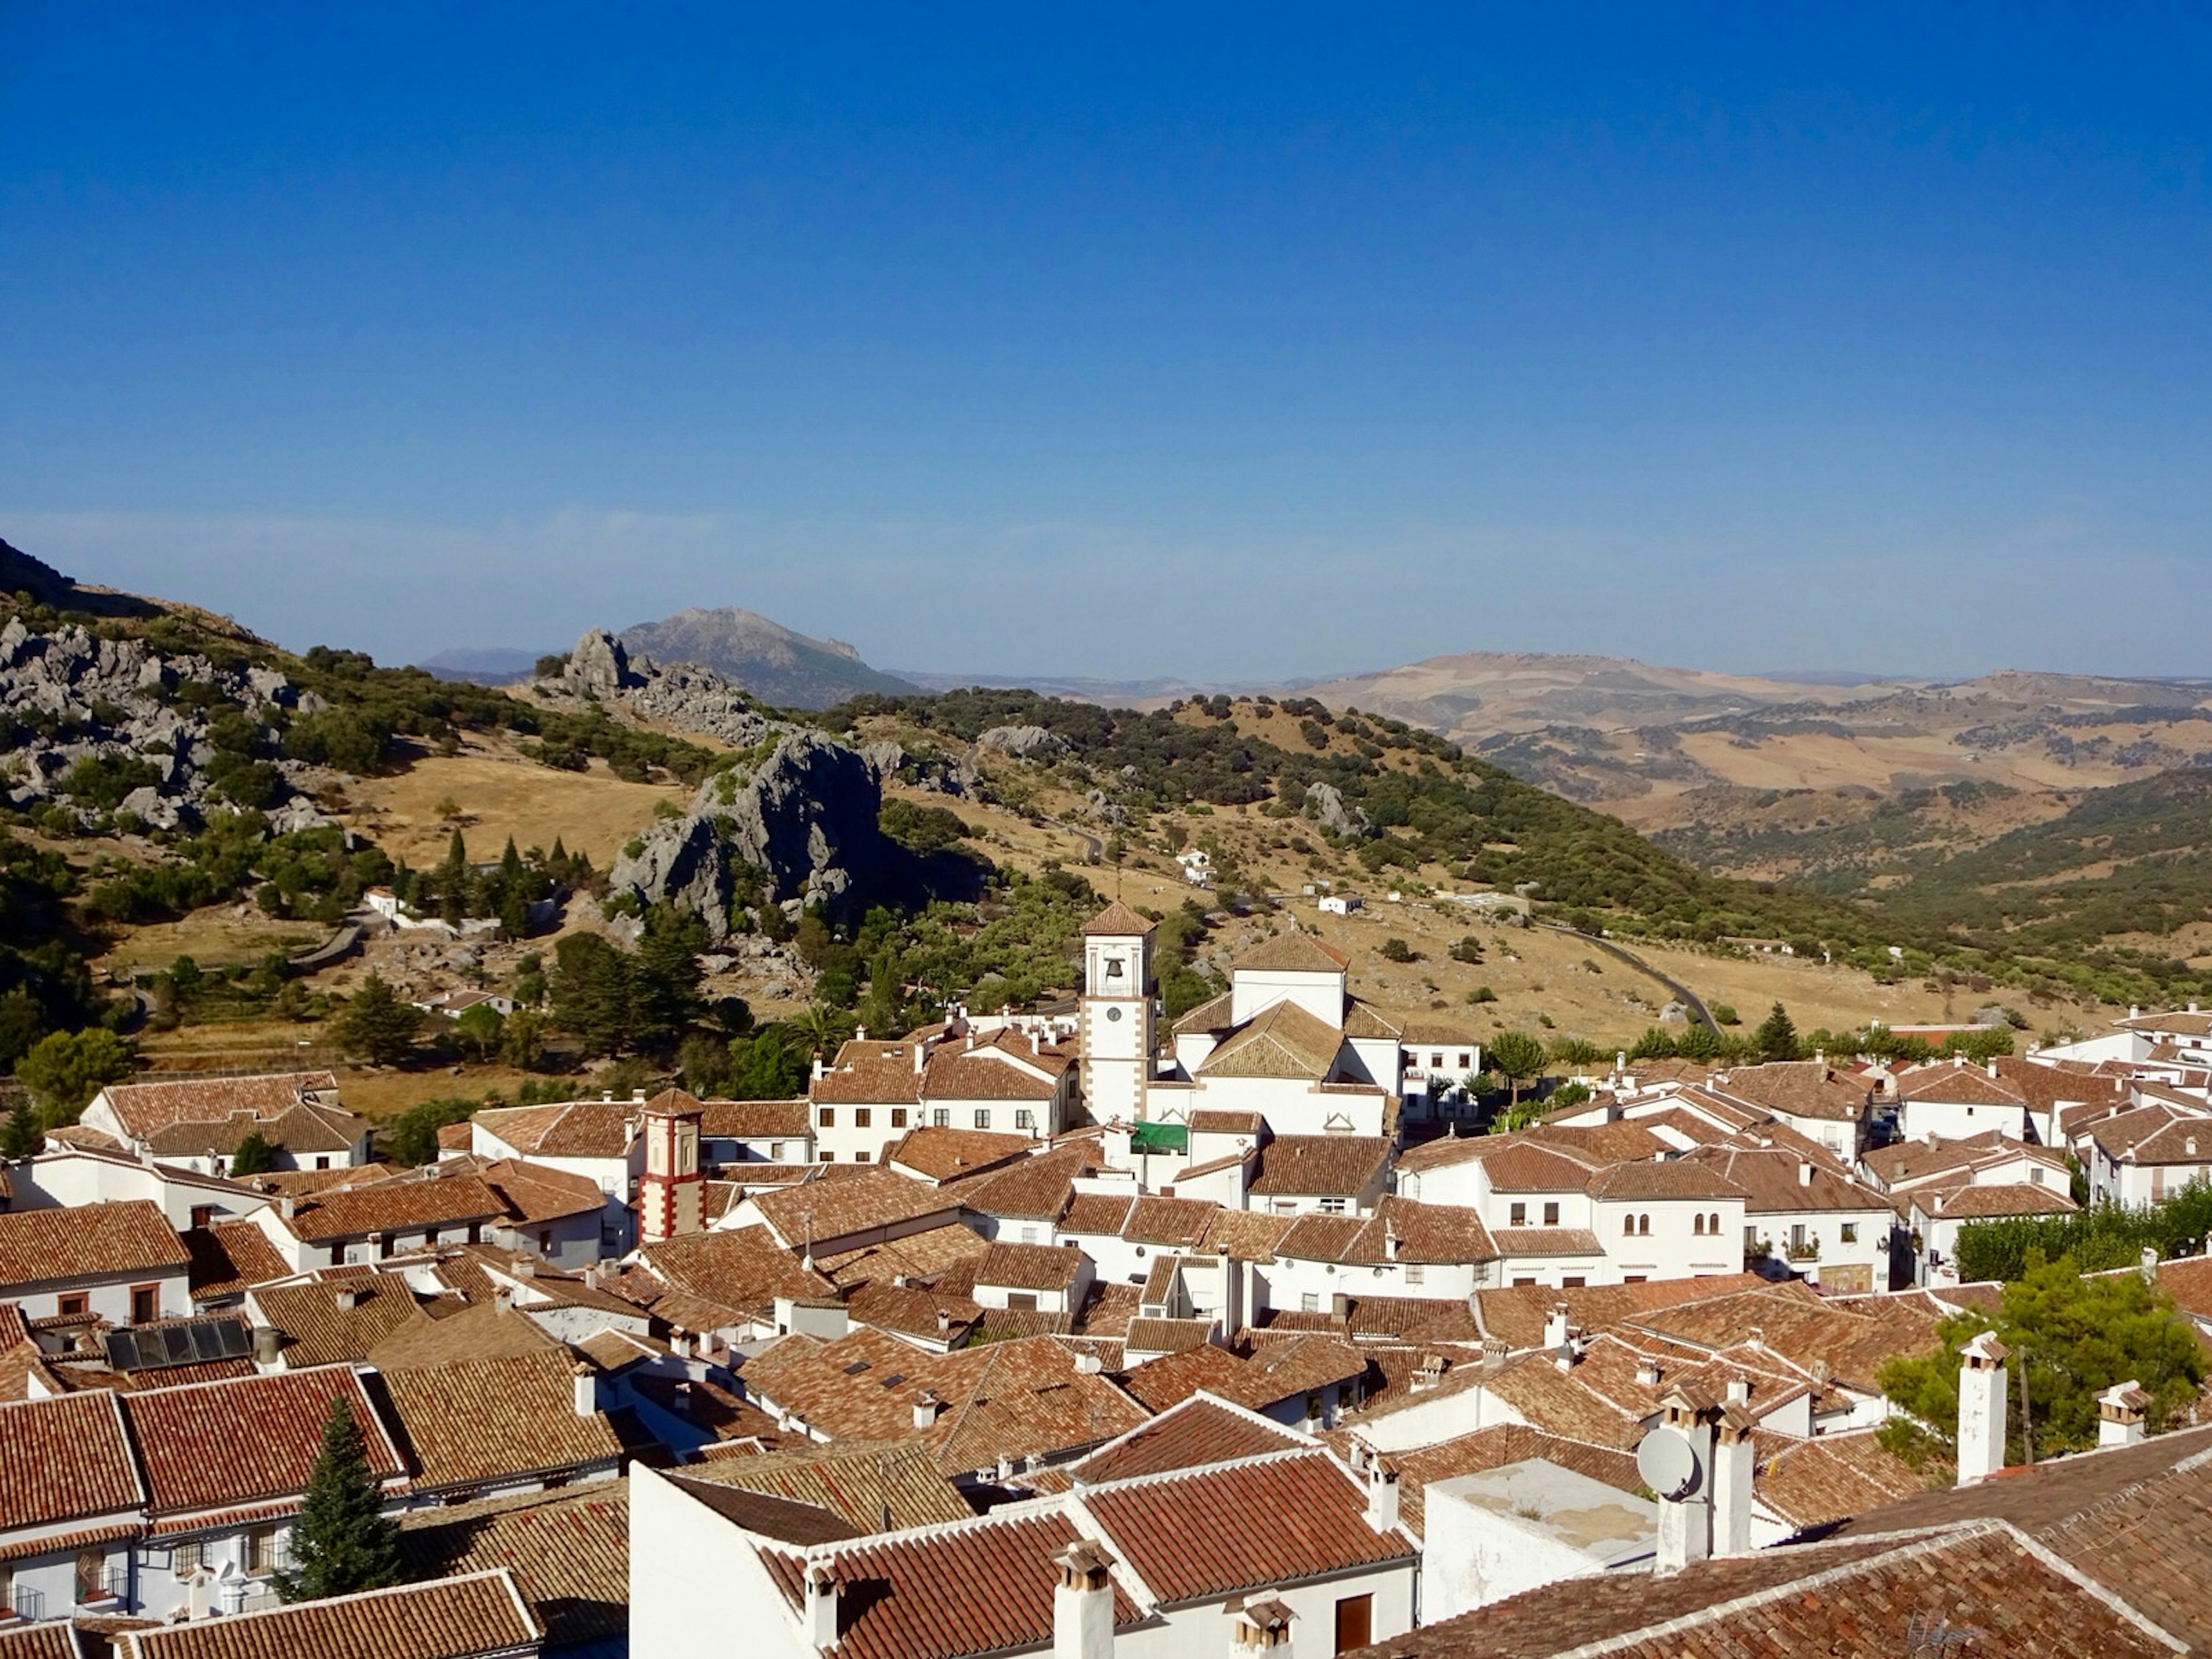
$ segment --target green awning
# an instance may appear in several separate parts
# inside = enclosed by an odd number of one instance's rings
[[[1132,1150],[1150,1152],[1183,1152],[1188,1149],[1188,1130],[1184,1124],[1153,1121],[1141,1121],[1133,1127],[1132,1136]]]

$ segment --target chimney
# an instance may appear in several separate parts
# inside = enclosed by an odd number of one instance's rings
[[[865,1043],[867,1039],[867,1029],[865,1024],[856,1025],[855,1036],[855,1041]]]
[[[642,1104],[646,1103],[647,1097],[646,1091],[640,1087],[633,1090],[631,1098],[631,1104]]]
[[[1074,1368],[1079,1374],[1097,1375],[1103,1371],[1103,1362],[1097,1352],[1085,1351],[1075,1355]]]
[[[1735,1376],[1727,1384],[1726,1401],[1717,1429],[1715,1457],[1713,1537],[1713,1554],[1721,1557],[1743,1556],[1752,1553],[1752,1518],[1754,1494],[1755,1448],[1753,1435],[1753,1420],[1748,1405],[1751,1391],[1748,1379]]]
[[[581,1272],[581,1280],[586,1288],[595,1291],[601,1287],[602,1270],[599,1263],[593,1262],[586,1266]]]
[[[2145,1245],[2142,1250],[2139,1260],[2139,1273],[2145,1284],[2156,1284],[2159,1255],[2154,1246]]]
[[[271,1367],[278,1363],[281,1346],[282,1334],[278,1328],[270,1325],[258,1325],[252,1328],[252,1338],[253,1362],[258,1367]]]
[[[838,1589],[829,1563],[818,1561],[807,1564],[804,1575],[802,1616],[809,1644],[819,1651],[835,1646],[839,1639]]]
[[[2148,1401],[2136,1379],[2114,1385],[2097,1396],[2100,1420],[2100,1448],[2130,1445],[2141,1443],[2145,1432],[2145,1408]]]
[[[529,1255],[521,1255],[514,1262],[512,1270],[514,1276],[520,1279],[534,1279],[536,1273],[536,1260]]]
[[[1114,1647],[1113,1623],[1114,1589],[1110,1571],[1115,1560],[1097,1540],[1079,1538],[1051,1559],[1060,1573],[1054,1594],[1054,1623],[1052,1659],[1111,1659]]]
[[[1814,1168],[1809,1160],[1801,1159],[1797,1165],[1798,1183],[1801,1188],[1810,1188]]]
[[[1484,1340],[1481,1349],[1483,1369],[1493,1371],[1503,1368],[1508,1352],[1508,1346],[1502,1338],[1490,1337]]]
[[[1432,1352],[1425,1353],[1413,1375],[1411,1384],[1412,1392],[1419,1392],[1432,1389],[1439,1384],[1444,1374],[1444,1361],[1441,1355]]]
[[[925,1431],[933,1427],[938,1418],[942,1404],[932,1391],[925,1390],[915,1397],[913,1408],[913,1423],[916,1431]]]
[[[356,1310],[360,1301],[360,1291],[356,1286],[345,1285],[338,1288],[335,1293],[335,1305],[340,1312],[350,1312]]]
[[[1565,1346],[1569,1337],[1569,1305],[1563,1302],[1555,1303],[1547,1314],[1544,1331],[1544,1345],[1547,1349],[1556,1352]]]
[[[1680,1389],[1671,1392],[1662,1411],[1663,1425],[1647,1437],[1647,1443],[1667,1432],[1687,1445],[1690,1455],[1686,1467],[1675,1470],[1684,1483],[1672,1492],[1661,1492],[1655,1572],[1662,1577],[1677,1572],[1711,1555],[1713,1540],[1712,1494],[1714,1438],[1711,1414],[1700,1411]],[[1643,1466],[1645,1452],[1639,1447],[1639,1468]]]
[[[1271,1653],[1277,1659],[1291,1659],[1292,1650],[1292,1626],[1297,1616],[1293,1610],[1271,1592],[1261,1591],[1239,1606],[1232,1602],[1225,1610],[1231,1616],[1231,1659],[1243,1659],[1254,1653]]]
[[[1386,1222],[1384,1248],[1386,1261],[1395,1262],[1398,1258],[1400,1242],[1395,1228],[1395,1222]]]
[[[1386,1534],[1399,1526],[1399,1474],[1378,1454],[1369,1460],[1366,1474],[1368,1503],[1364,1518],[1371,1529],[1380,1534]]]
[[[2007,1396],[2006,1349],[1993,1334],[1984,1332],[1966,1346],[1962,1354],[1957,1448],[1957,1484],[1962,1486],[1978,1484],[2005,1467]]]
[[[580,1362],[573,1369],[573,1410],[578,1418],[592,1417],[598,1410],[596,1374],[593,1367]]]
[[[913,1068],[915,1075],[921,1075],[925,1068],[927,1043],[918,1038],[911,1046]]]
[[[492,1305],[496,1312],[503,1313],[511,1310],[514,1301],[514,1292],[510,1287],[503,1285],[495,1285]]]
[[[278,1200],[279,1212],[283,1219],[289,1221],[296,1218],[297,1206],[296,1198],[292,1194],[281,1194]]]
[[[1635,1382],[1639,1388],[1655,1390],[1659,1387],[1664,1370],[1656,1359],[1647,1356],[1640,1359],[1635,1375]]]

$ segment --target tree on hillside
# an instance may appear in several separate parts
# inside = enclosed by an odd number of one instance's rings
[[[501,1044],[505,1020],[495,1007],[487,1002],[475,1004],[462,1012],[453,1021],[456,1036],[474,1051],[479,1061],[486,1060]]]
[[[607,939],[593,933],[573,933],[559,940],[550,988],[554,1021],[576,1038],[588,1056],[619,1054],[630,1036],[632,986],[629,958]]]
[[[342,1396],[332,1402],[291,1541],[292,1565],[273,1575],[278,1595],[288,1602],[339,1595],[397,1584],[402,1578],[398,1524],[382,1514],[382,1493],[368,1462],[362,1433],[348,1401]]]
[[[403,1000],[380,976],[372,972],[348,1002],[333,1025],[337,1043],[348,1054],[375,1064],[392,1065],[404,1060],[411,1052],[422,1018],[422,1012]]]
[[[1723,1048],[1722,1039],[1711,1027],[1698,1022],[1692,1022],[1674,1042],[1676,1057],[1710,1064],[1720,1058]]]
[[[2028,1407],[2023,1414],[2015,1398],[2008,1416],[2008,1463],[2026,1462],[2030,1431],[2037,1459],[2094,1448],[2099,1441],[2097,1394],[2121,1382],[2136,1380],[2149,1397],[2148,1427],[2156,1433],[2197,1397],[2207,1368],[2196,1334],[2164,1290],[2132,1271],[2083,1277],[2069,1257],[2050,1261],[2033,1256],[2024,1276],[2006,1285],[1996,1316],[1970,1310],[1948,1318],[1937,1328],[1942,1346],[1930,1354],[1894,1357],[1882,1366],[1876,1381],[1895,1412],[1880,1432],[1890,1449],[1917,1462],[1954,1453],[1959,1404],[1960,1350],[1977,1334],[1993,1329],[2009,1352],[2008,1367],[2027,1369]]]
[[[643,932],[630,962],[632,1039],[641,1046],[658,1047],[671,1043],[702,1013],[701,988],[703,976],[698,959],[709,943],[705,927],[696,916],[659,904],[645,913]]]
[[[503,1064],[524,1071],[534,1070],[544,1060],[545,1049],[543,1018],[531,1008],[518,1008],[504,1023],[501,1035],[500,1058]]]
[[[36,1107],[27,1095],[19,1100],[3,1124],[0,1124],[0,1160],[11,1161],[33,1157],[44,1148],[45,1131]]]
[[[249,1133],[241,1139],[230,1159],[228,1173],[231,1179],[240,1180],[251,1176],[273,1172],[277,1165],[276,1152],[269,1141],[257,1131]]]
[[[1753,1033],[1751,1041],[1754,1054],[1761,1063],[1800,1059],[1802,1051],[1796,1027],[1784,1004],[1778,1000],[1774,1003],[1769,1014]]]
[[[104,1085],[129,1078],[136,1063],[131,1044],[101,1026],[73,1032],[52,1032],[43,1037],[16,1063],[16,1077],[38,1101],[48,1127],[72,1122]]]
[[[1489,1043],[1486,1055],[1490,1069],[1506,1079],[1511,1090],[1511,1105],[1518,1107],[1520,1086],[1540,1074],[1547,1058],[1544,1046],[1537,1038],[1518,1031],[1502,1032]]]

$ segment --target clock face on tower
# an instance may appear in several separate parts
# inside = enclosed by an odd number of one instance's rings
[[[1116,1006],[1106,1010],[1106,1018],[1112,1022],[1117,1022],[1122,1018],[1121,1010]]]

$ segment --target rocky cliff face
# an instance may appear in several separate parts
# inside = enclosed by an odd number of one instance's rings
[[[100,639],[79,625],[35,633],[16,617],[0,628],[0,791],[18,809],[52,804],[70,806],[88,822],[97,814],[69,797],[64,784],[81,760],[106,760],[150,775],[124,796],[118,807],[158,829],[192,829],[213,805],[208,771],[218,757],[208,737],[214,720],[235,712],[262,723],[279,708],[314,713],[320,702],[270,668],[222,668],[202,655],[163,653],[140,639]],[[295,762],[271,762],[293,796],[271,815],[280,831],[328,822],[303,796],[310,769]]]
[[[560,674],[532,680],[530,690],[555,704],[596,702],[612,711],[748,749],[799,728],[767,714],[740,686],[716,673],[684,664],[665,669],[648,656],[633,654],[620,638],[605,629],[592,629],[580,638]]]
[[[707,780],[682,818],[659,822],[644,834],[639,849],[619,859],[610,875],[611,895],[631,894],[646,904],[667,899],[700,916],[718,941],[730,933],[732,902],[744,890],[757,889],[762,903],[778,903],[793,914],[816,903],[836,919],[853,916],[868,902],[906,890],[915,876],[911,856],[880,831],[881,783],[872,763],[858,751],[814,732],[789,732],[748,776],[735,769]]]

